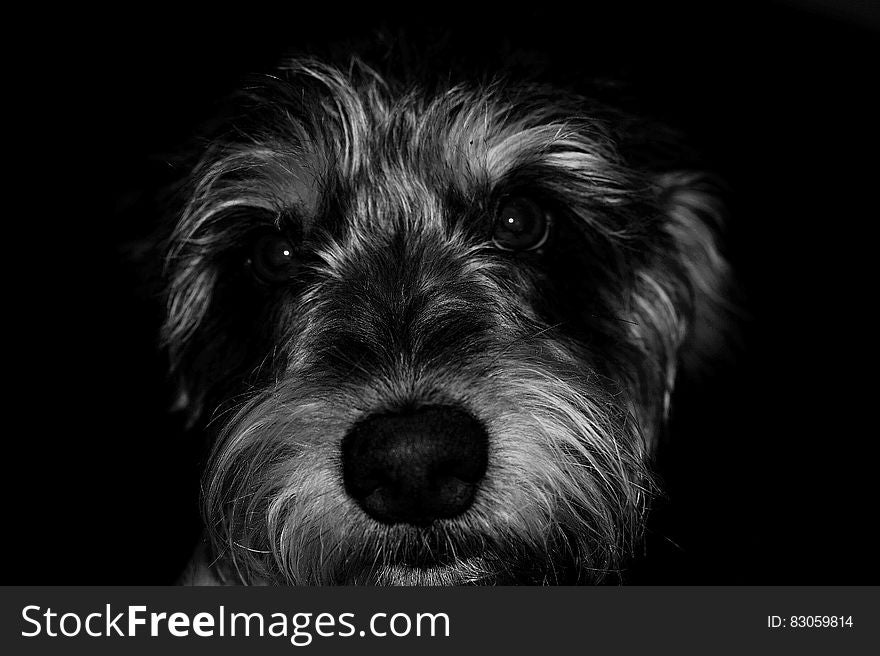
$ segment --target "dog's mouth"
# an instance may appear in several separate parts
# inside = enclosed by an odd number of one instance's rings
[[[408,564],[385,565],[366,578],[358,577],[351,583],[365,583],[375,585],[400,586],[467,586],[541,584],[541,579],[537,579],[526,571],[500,563],[486,556],[475,556],[447,564],[419,566]]]
[[[480,537],[459,535],[454,537],[444,530],[422,530],[407,532],[407,538],[380,564],[371,563],[366,569],[351,576],[346,583],[397,586],[543,585],[573,583],[576,578],[576,569],[568,556],[548,546],[549,551],[541,555],[513,548],[509,545],[496,544],[485,536]]]
[[[406,564],[389,565],[382,568],[366,579],[359,578],[350,582],[395,586],[457,586],[571,584],[577,582],[574,571],[561,565],[552,572],[534,570],[533,566],[525,566],[521,563],[505,563],[485,555],[463,559],[449,564],[429,566],[417,566]]]
[[[496,583],[497,575],[488,567],[485,559],[481,557],[475,557],[462,560],[454,563],[429,565],[422,566],[410,564],[401,564],[385,566],[375,573],[375,583],[380,585],[399,586],[419,586],[482,585]]]

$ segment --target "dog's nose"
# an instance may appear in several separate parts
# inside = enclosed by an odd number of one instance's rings
[[[428,406],[410,411],[373,415],[355,424],[343,440],[342,453],[344,484],[348,493],[366,512],[377,520],[388,524],[403,523],[426,526],[436,519],[456,517],[469,508],[486,470],[488,458],[488,435],[479,421],[470,414],[458,408],[446,406]]]

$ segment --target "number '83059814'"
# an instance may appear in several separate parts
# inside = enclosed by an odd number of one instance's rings
[[[853,628],[854,621],[852,616],[840,615],[794,615],[787,617],[775,615],[769,615],[767,618],[767,626],[774,629],[779,628]]]

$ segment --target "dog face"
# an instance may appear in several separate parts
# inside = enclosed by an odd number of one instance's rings
[[[182,402],[193,415],[213,413],[216,441],[204,484],[204,515],[214,551],[237,581],[306,584],[430,584],[595,582],[619,566],[639,537],[652,489],[650,457],[665,417],[678,363],[709,344],[727,270],[713,241],[718,206],[698,175],[634,163],[635,122],[580,97],[537,86],[500,83],[431,89],[397,85],[358,63],[347,72],[308,59],[288,63],[277,75],[246,91],[192,173],[168,249],[166,343],[183,386]]]

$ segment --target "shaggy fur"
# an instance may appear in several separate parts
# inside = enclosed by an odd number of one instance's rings
[[[583,97],[541,86],[503,81],[442,86],[393,81],[355,60],[344,70],[313,60],[295,60],[243,91],[192,172],[167,253],[167,315],[164,338],[182,385],[181,404],[193,417],[209,417],[216,440],[202,488],[208,547],[185,577],[186,582],[354,584],[588,583],[617,570],[638,542],[654,487],[649,468],[680,363],[695,367],[716,345],[728,269],[715,244],[721,209],[704,175],[652,162],[644,124]],[[340,444],[357,423],[378,413],[402,413],[425,406],[460,407],[480,422],[488,436],[488,464],[470,505],[459,515],[422,524],[377,521],[346,493]],[[494,238],[499,208],[510,199],[524,198],[540,209],[548,226],[544,242],[522,250],[500,247]],[[283,236],[293,248],[291,275],[280,283],[253,276],[253,244],[266,234]]]

